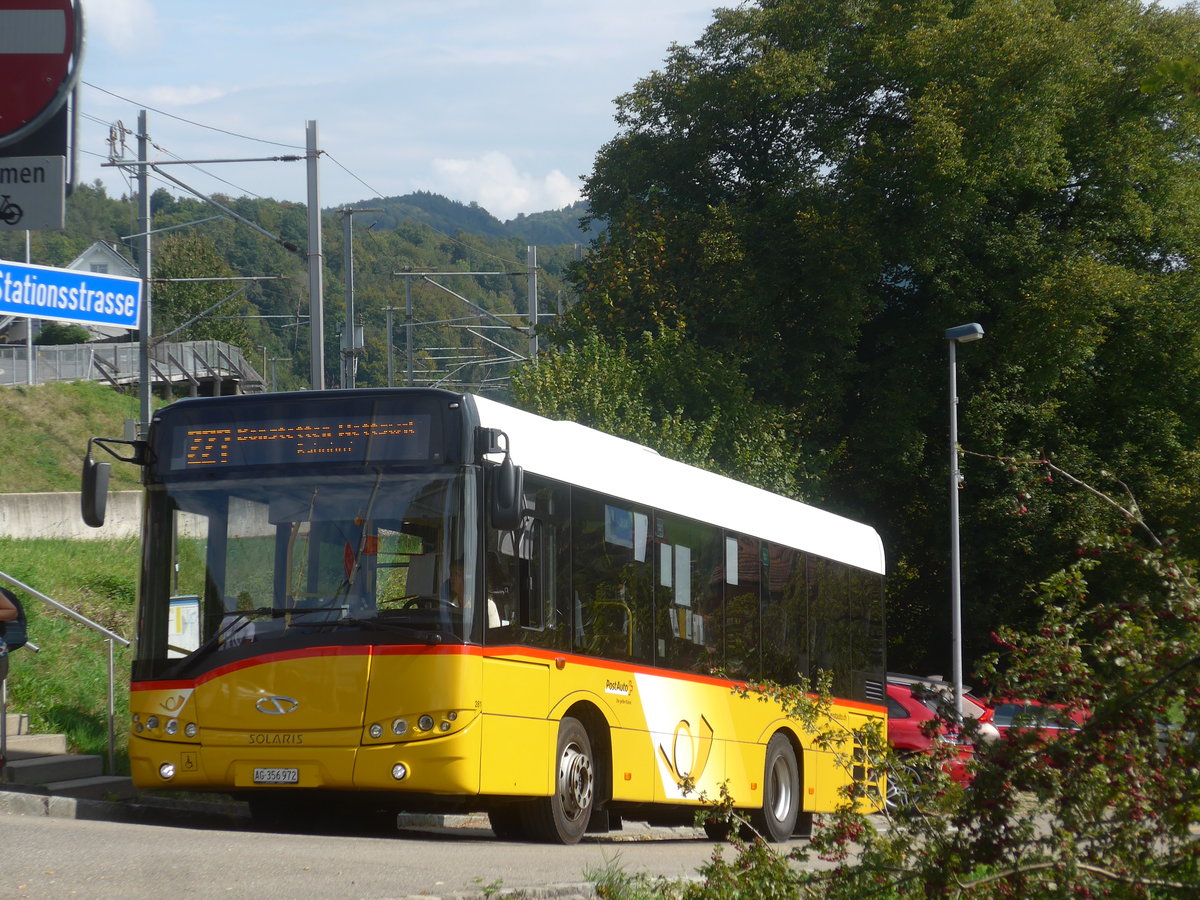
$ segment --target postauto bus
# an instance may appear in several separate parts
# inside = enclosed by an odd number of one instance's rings
[[[143,551],[131,685],[130,761],[135,782],[142,789],[232,793],[265,822],[294,822],[336,811],[361,820],[403,811],[485,811],[502,838],[568,843],[631,819],[690,823],[700,802],[718,797],[722,785],[766,837],[783,841],[839,802],[838,788],[856,776],[777,705],[735,692],[751,678],[793,682],[820,669],[834,673],[835,723],[848,729],[885,716],[881,541],[870,527],[660,456],[646,448],[573,423],[548,420],[481,397],[424,389],[382,389],[195,398],[158,410],[142,441],[93,438],[84,465],[83,513],[90,525],[103,522],[109,463],[94,459],[93,445],[144,469]]]

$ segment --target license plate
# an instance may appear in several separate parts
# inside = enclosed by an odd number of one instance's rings
[[[253,782],[257,784],[299,784],[299,772],[297,768],[255,768],[253,772]]]

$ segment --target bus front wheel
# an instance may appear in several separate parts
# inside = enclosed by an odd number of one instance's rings
[[[595,767],[591,744],[587,731],[579,720],[567,716],[560,723],[555,759],[555,791],[550,797],[540,799],[527,813],[528,837],[539,841],[567,844],[577,843],[584,835],[590,819],[595,798]]]
[[[495,836],[501,840],[514,841],[522,839],[525,835],[525,827],[523,821],[523,809],[521,805],[514,803],[508,805],[492,808],[488,813],[490,824]]]
[[[762,836],[772,842],[781,842],[791,837],[799,816],[801,800],[799,768],[793,746],[784,734],[775,734],[767,744],[763,787],[764,797],[763,807],[752,815],[752,823]]]

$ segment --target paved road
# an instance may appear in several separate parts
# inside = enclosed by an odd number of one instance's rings
[[[39,900],[46,898],[120,898],[124,900],[205,900],[209,898],[380,898],[482,896],[483,888],[530,889],[530,896],[555,897],[590,895],[585,872],[616,863],[629,872],[643,871],[673,878],[693,877],[715,847],[695,829],[649,829],[632,822],[621,835],[591,837],[574,847],[506,843],[494,838],[484,819],[466,818],[455,827],[408,829],[384,837],[276,834],[237,829],[209,829],[0,813],[0,843],[6,861],[0,874],[0,897]]]

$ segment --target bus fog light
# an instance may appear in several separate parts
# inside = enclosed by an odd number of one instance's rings
[[[184,732],[187,737],[194,738],[198,732],[198,726],[194,723],[188,723],[185,727]]]
[[[398,781],[404,780],[409,774],[407,766],[402,763],[397,763],[392,768],[392,777]]]
[[[422,731],[427,731],[432,729],[434,724],[433,718],[428,715],[422,715],[418,721],[418,728]]]
[[[164,780],[171,780],[175,776],[176,768],[173,763],[162,763],[159,768],[159,775]]]
[[[451,727],[451,723],[448,721],[442,721],[439,725],[440,731],[445,732],[449,731]]]
[[[407,733],[409,726],[407,720],[402,718],[398,718],[393,721],[391,727],[393,734],[398,736]]]
[[[165,732],[169,735],[174,735],[178,732],[179,724],[176,719],[169,719],[165,726]]]
[[[369,736],[375,739],[382,737],[383,733],[383,729],[381,725],[376,722],[369,727]]]

